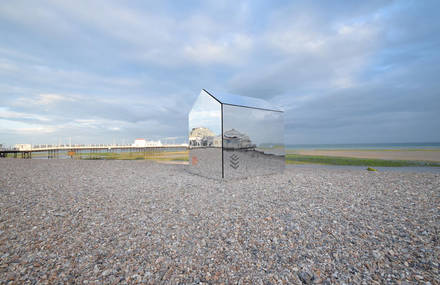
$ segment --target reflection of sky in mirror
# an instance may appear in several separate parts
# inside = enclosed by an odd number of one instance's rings
[[[199,96],[194,105],[189,115],[189,132],[193,128],[204,127],[209,129],[217,135],[221,135],[221,104],[214,99],[203,91],[202,91]]]
[[[264,100],[256,98],[243,96],[238,96],[229,94],[215,93],[209,93],[212,95],[224,104],[238,105],[243,106],[259,108],[272,110],[283,111],[280,107],[272,105],[272,104]]]
[[[223,119],[225,132],[229,130],[234,129],[244,134],[248,135],[252,142],[258,146],[262,144],[284,144],[284,138],[283,127],[284,129],[283,113],[249,108],[237,107],[228,105],[224,105],[223,108],[224,113]]]

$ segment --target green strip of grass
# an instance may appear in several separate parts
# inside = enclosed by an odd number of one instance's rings
[[[90,153],[76,153],[73,157],[77,159],[94,160],[149,160],[172,161],[188,161],[188,152],[180,152],[176,151],[176,152],[125,152],[118,153],[114,152]]]
[[[294,154],[286,154],[286,164],[296,164],[300,163],[334,165],[360,166],[385,167],[392,167],[415,166],[427,166],[440,167],[440,163],[424,161],[393,160],[372,159],[356,158],[343,157],[323,156],[304,155]]]
[[[314,150],[321,151],[342,152],[359,152],[357,151],[365,152],[397,152],[401,151],[422,152],[440,152],[440,149],[434,148],[436,149],[286,149],[286,154],[291,154],[289,153],[295,154],[301,151]]]

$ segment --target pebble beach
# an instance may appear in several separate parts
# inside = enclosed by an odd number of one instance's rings
[[[43,284],[69,283],[84,284],[232,284],[440,284],[440,174],[427,172],[371,171],[355,169],[339,169],[287,166],[284,173],[243,179],[213,180],[189,173],[186,165],[169,165],[148,161],[52,160],[0,159],[0,284],[38,283]]]

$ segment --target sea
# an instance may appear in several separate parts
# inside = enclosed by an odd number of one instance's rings
[[[427,149],[425,150],[434,149],[440,149],[440,142],[422,142],[420,143],[357,143],[335,144],[286,144],[284,148],[294,150],[303,149],[301,150],[308,149],[325,150],[344,149],[363,150],[365,149],[370,150],[393,149],[399,149],[403,150],[412,149]]]

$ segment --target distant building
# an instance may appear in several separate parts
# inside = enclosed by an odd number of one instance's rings
[[[234,129],[231,129],[231,130],[224,132],[224,148],[233,149],[244,149],[255,148],[256,146],[257,145],[253,144],[248,136]]]
[[[217,136],[209,129],[204,127],[201,127],[197,128],[193,128],[190,133],[189,138],[189,144],[190,146],[201,147],[221,147],[222,142],[221,141],[221,136]]]
[[[27,151],[32,149],[32,145],[30,144],[15,144],[14,148],[19,150],[22,151]]]
[[[146,139],[140,138],[139,139],[135,139],[134,143],[131,145],[134,147],[151,147],[162,146],[162,144],[160,140],[158,141],[147,141]]]

